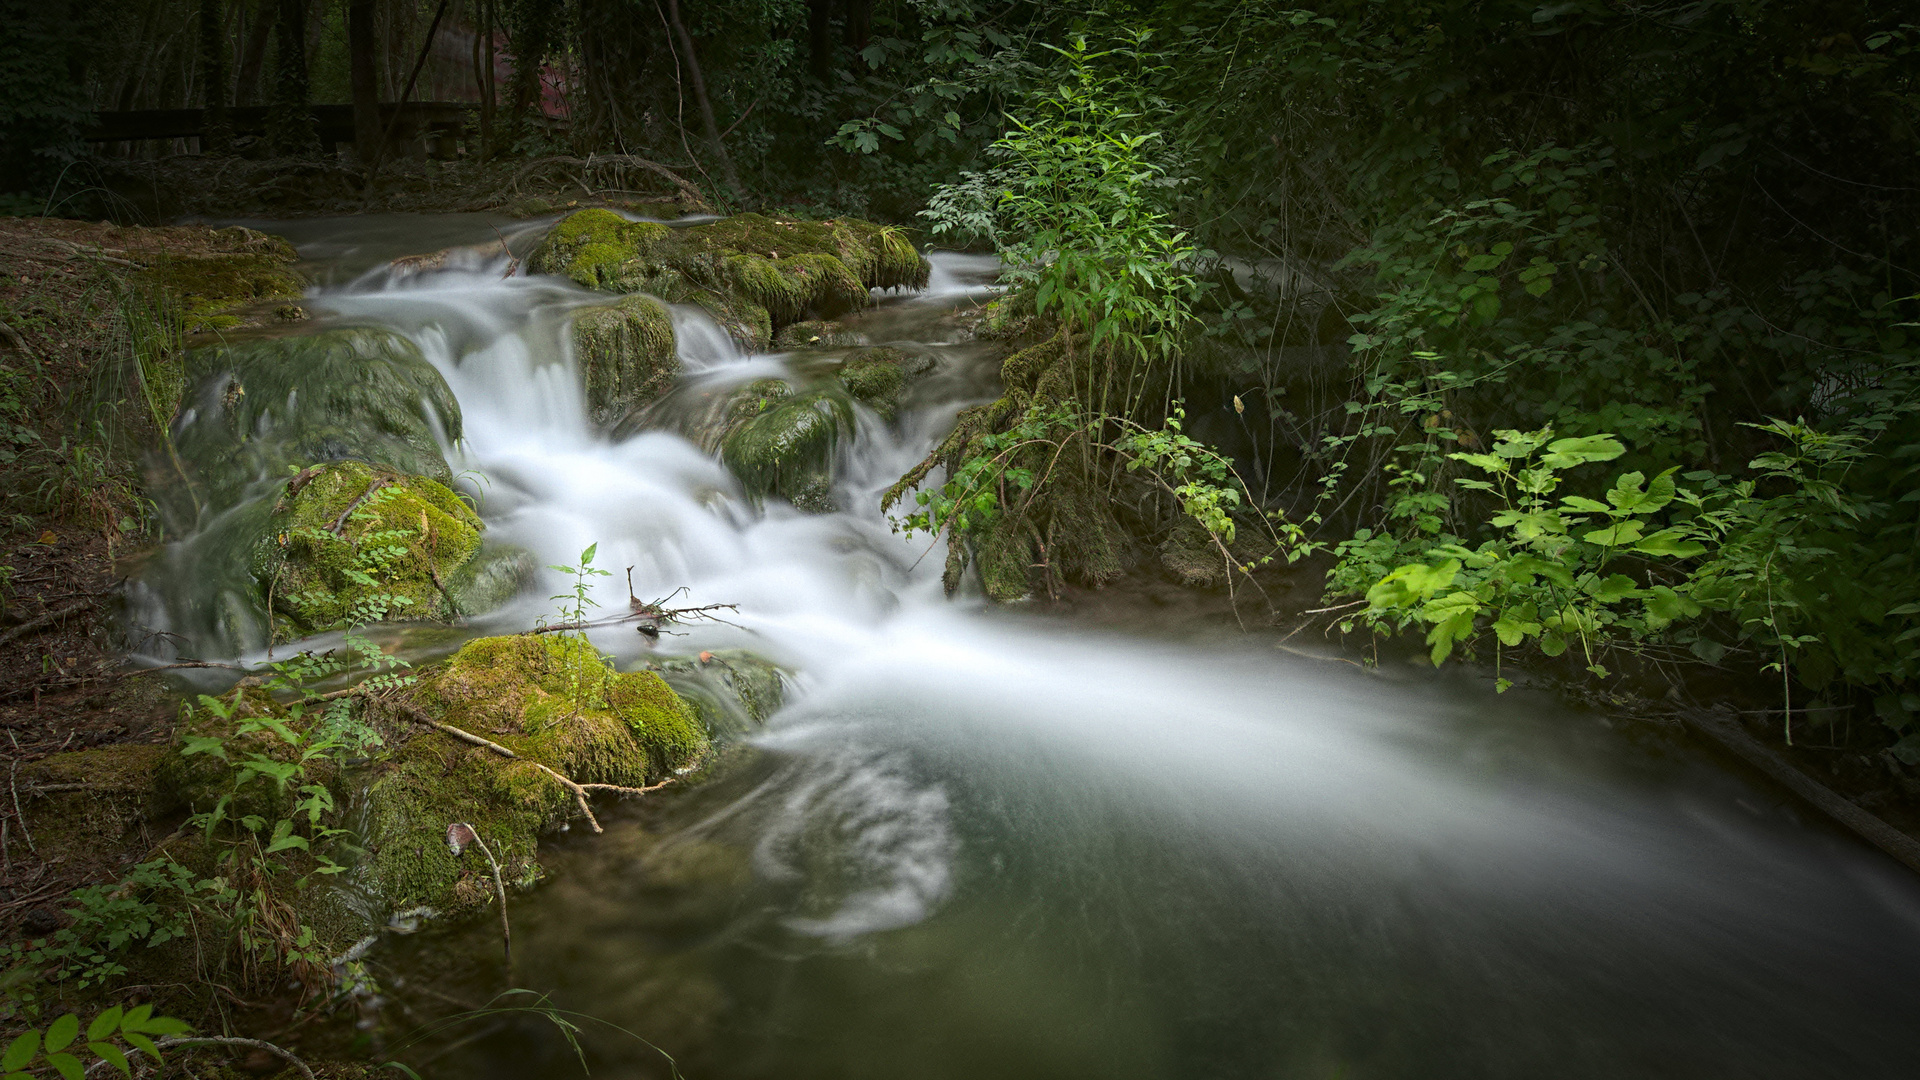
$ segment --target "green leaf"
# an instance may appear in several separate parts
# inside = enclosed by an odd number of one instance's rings
[[[1502,677],[1496,679],[1495,684],[1496,693],[1504,693],[1514,685],[1511,680]]]
[[[1575,438],[1558,439],[1547,446],[1548,451],[1541,459],[1542,463],[1552,469],[1564,469],[1590,462],[1613,460],[1626,452],[1625,446],[1609,435],[1602,434]]]
[[[1459,560],[1448,559],[1437,567],[1423,564],[1409,564],[1396,568],[1368,590],[1367,599],[1372,607],[1384,609],[1411,608],[1429,599],[1441,589],[1450,586],[1460,567]]]
[[[1700,615],[1702,607],[1690,597],[1664,585],[1656,585],[1649,589],[1645,604],[1649,620],[1664,624],[1680,619]]]
[[[1574,580],[1571,571],[1561,563],[1529,555],[1521,555],[1505,561],[1502,575],[1521,584],[1530,584],[1534,577],[1542,577],[1562,588],[1572,588]]]
[[[100,1013],[88,1026],[86,1037],[91,1043],[108,1037],[116,1032],[124,1015],[123,1009],[117,1005]]]
[[[80,1031],[80,1024],[77,1016],[71,1013],[60,1017],[51,1024],[45,1035],[45,1050],[50,1053],[63,1050],[74,1042]]]
[[[1608,505],[1595,500],[1579,496],[1569,496],[1562,500],[1563,508],[1584,513],[1607,513],[1611,510]]]
[[[206,736],[188,735],[182,738],[183,745],[180,752],[182,757],[205,753],[210,753],[222,759],[228,760],[223,739]]]
[[[36,1031],[28,1031],[11,1042],[0,1060],[0,1068],[9,1071],[19,1070],[28,1064],[39,1050],[40,1042],[40,1034]]]
[[[1654,533],[1639,540],[1633,544],[1633,550],[1639,553],[1663,558],[1691,558],[1703,554],[1708,550],[1705,545],[1692,540],[1685,539],[1686,531],[1678,526]]]
[[[130,1045],[147,1054],[157,1062],[162,1059],[158,1048],[150,1037],[137,1031],[123,1032],[123,1037]]]
[[[1498,456],[1490,454],[1460,453],[1451,453],[1447,457],[1472,465],[1485,471],[1497,473],[1505,472],[1507,468],[1506,461]]]
[[[1540,623],[1520,620],[1509,613],[1503,613],[1501,617],[1493,623],[1492,628],[1496,635],[1503,645],[1510,647],[1519,645],[1526,637],[1537,635],[1541,629]]]
[[[89,1042],[89,1050],[98,1058],[113,1066],[125,1076],[131,1077],[131,1070],[130,1065],[123,1051],[118,1047],[109,1042]]]
[[[151,1004],[142,1004],[124,1013],[119,1025],[123,1032],[131,1032],[144,1030],[142,1026],[151,1016],[152,1008]]]
[[[48,1064],[52,1066],[65,1080],[84,1080],[84,1070],[79,1060],[70,1054],[62,1053],[50,1053],[46,1059]]]
[[[1631,597],[1641,595],[1636,582],[1625,574],[1614,574],[1603,580],[1590,581],[1585,590],[1601,603],[1612,603]]]
[[[1544,631],[1541,637],[1540,647],[1543,653],[1550,657],[1556,657],[1564,653],[1568,646],[1568,640],[1564,633],[1557,630]]]
[[[1689,645],[1689,649],[1693,654],[1709,663],[1716,663],[1728,653],[1728,646],[1703,638],[1696,640]]]
[[[1625,520],[1606,528],[1593,530],[1582,535],[1581,539],[1589,543],[1607,547],[1622,547],[1630,545],[1641,538],[1643,524],[1635,520]]]
[[[142,1025],[142,1029],[146,1034],[166,1036],[186,1034],[191,1031],[191,1026],[185,1022],[176,1018],[164,1016],[158,1016],[151,1019]]]

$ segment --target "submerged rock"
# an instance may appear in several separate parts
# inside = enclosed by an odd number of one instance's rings
[[[931,267],[899,229],[848,219],[814,222],[779,220],[751,213],[685,228],[627,220],[609,210],[589,208],[561,220],[527,262],[530,271],[567,276],[585,287],[614,292],[646,292],[670,302],[700,302],[734,333],[751,332],[749,347],[765,348],[780,328],[811,318],[832,318],[868,305],[870,288],[925,287]]]
[[[498,861],[508,882],[523,887],[537,880],[537,837],[579,816],[574,793],[534,764],[546,766],[577,782],[647,787],[694,765],[710,744],[695,711],[654,671],[619,673],[586,639],[564,633],[487,638],[470,642],[442,666],[421,678],[413,702],[434,718],[512,749],[521,760],[511,760],[440,731],[419,729],[379,765],[380,774],[365,791],[365,861],[354,877],[390,911],[425,906],[446,915],[483,908],[493,896],[490,871],[478,851],[457,857],[447,846],[448,827],[457,822],[471,824]]]
[[[274,620],[273,641],[285,641],[333,629],[385,620],[443,620],[463,613],[455,584],[465,585],[474,596],[481,572],[469,569],[480,549],[482,524],[473,510],[447,487],[430,478],[397,474],[356,461],[310,467],[294,477],[268,520],[268,539],[257,547],[253,570]]]
[[[234,505],[257,482],[285,477],[289,469],[317,462],[352,460],[450,483],[453,476],[439,446],[459,440],[462,431],[459,405],[441,375],[405,337],[378,329],[344,329],[197,349],[187,355],[188,394],[174,436],[174,450],[198,490],[198,501],[217,510]]]
[[[742,650],[704,652],[697,658],[678,658],[659,661],[651,665],[685,701],[694,707],[704,727],[712,735],[721,737],[740,736],[760,729],[785,701],[785,678],[779,667]]]
[[[680,371],[671,316],[664,304],[650,296],[635,294],[611,306],[585,309],[575,316],[571,331],[575,359],[584,381],[589,414],[596,423],[606,424],[653,399],[670,387]]]

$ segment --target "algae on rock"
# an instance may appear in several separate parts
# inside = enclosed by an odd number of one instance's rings
[[[388,331],[344,328],[306,335],[243,342],[192,350],[187,356],[188,391],[173,441],[205,503],[219,510],[233,505],[258,481],[284,477],[289,467],[329,461],[353,460],[451,483],[452,475],[440,445],[457,441],[462,433],[460,409],[446,381],[409,340]]]
[[[575,316],[571,332],[575,361],[582,375],[590,417],[598,424],[608,424],[634,408],[649,402],[670,387],[680,371],[671,316],[664,304],[649,295],[632,295],[610,306],[584,309]]]
[[[830,512],[835,509],[830,489],[837,448],[853,434],[855,421],[852,399],[836,380],[797,392],[783,380],[769,379],[750,384],[732,403],[728,427],[719,444],[720,458],[753,498],[780,497],[809,512]]]
[[[472,509],[448,488],[430,478],[392,473],[358,462],[338,462],[309,468],[294,478],[269,519],[268,539],[256,548],[253,573],[270,605],[275,642],[385,619],[445,619],[461,613],[449,586],[479,552],[482,523]]]
[[[515,885],[526,887],[539,877],[535,857],[540,834],[566,825],[576,808],[572,792],[534,764],[544,765],[577,782],[647,787],[694,765],[710,744],[695,712],[653,671],[618,673],[583,636],[551,634],[487,638],[471,641],[441,667],[423,676],[412,697],[416,706],[443,722],[513,749],[520,760],[510,760],[436,730],[420,729],[391,753],[366,793],[365,864],[354,873],[360,884],[392,909],[426,906],[446,915],[470,911],[486,905],[493,891],[484,860],[459,860],[446,845],[447,828],[457,821],[473,825]]]
[[[831,318],[867,306],[871,288],[925,287],[931,267],[900,230],[846,218],[819,222],[779,220],[752,213],[685,227],[629,221],[606,209],[578,211],[559,222],[527,262],[532,272],[564,275],[586,287],[613,292],[646,292],[671,302],[703,302],[733,331],[751,330],[755,338],[742,344],[763,349],[781,327],[810,318]],[[764,330],[757,312],[765,312]]]
[[[296,299],[302,295],[304,283],[290,268],[298,257],[292,246],[282,238],[236,226],[214,231],[211,238],[222,243],[222,250],[164,253],[148,256],[148,267],[134,275],[137,282],[170,295],[180,304],[186,334],[232,329],[243,321],[228,311],[265,300]]]
[[[932,370],[934,363],[931,357],[909,353],[896,347],[882,346],[860,350],[842,364],[837,375],[851,396],[865,404],[890,423],[895,418],[904,392],[910,383]]]

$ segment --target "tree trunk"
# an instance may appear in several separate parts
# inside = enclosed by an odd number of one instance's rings
[[[381,132],[378,103],[378,71],[379,57],[376,40],[375,23],[376,10],[374,0],[348,0],[348,36],[349,70],[356,155],[363,166],[372,163],[378,155]]]
[[[844,36],[846,44],[857,53],[865,49],[870,43],[873,6],[872,0],[846,0],[845,7],[846,22],[844,28]]]
[[[830,22],[833,0],[809,0],[808,9],[809,59],[811,73],[816,80],[825,82],[831,74],[833,55],[833,47],[830,35]]]
[[[276,155],[297,156],[317,153],[319,149],[316,125],[310,109],[310,85],[307,61],[308,0],[278,0],[274,83],[267,132],[270,151]]]
[[[221,0],[201,0],[199,11],[200,49],[201,53],[200,76],[204,112],[201,142],[202,152],[212,154],[228,154],[232,148],[232,129],[228,109],[228,100],[230,92],[227,44],[224,32],[224,12]]]
[[[262,100],[261,85],[265,58],[274,23],[273,5],[262,0],[252,10],[246,12],[247,22],[245,28],[246,44],[241,56],[236,83],[236,104],[253,106]]]
[[[678,0],[666,0],[669,19],[684,52],[689,81],[707,133],[719,161],[724,179],[737,196],[743,193],[736,171],[723,143],[705,87],[702,72],[697,59],[693,40],[680,18]]]

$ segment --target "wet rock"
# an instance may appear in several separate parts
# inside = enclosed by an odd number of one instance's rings
[[[764,380],[750,385],[732,403],[727,431],[719,445],[721,459],[752,497],[780,496],[807,512],[830,512],[835,509],[831,496],[831,483],[837,447],[854,432],[854,413],[851,396],[836,380],[797,392],[783,380]]]
[[[247,319],[236,310],[266,301],[300,298],[305,282],[291,269],[298,255],[285,239],[236,226],[213,231],[210,238],[215,250],[180,250],[147,256],[148,267],[133,276],[140,285],[167,294],[177,305],[184,333],[193,334],[227,330],[241,326]]]
[[[668,390],[680,372],[672,321],[666,306],[649,295],[634,295],[608,307],[585,309],[576,315],[571,329],[575,360],[584,380],[587,403],[594,422],[605,425]]]
[[[315,462],[352,460],[451,483],[451,471],[440,449],[441,438],[456,442],[462,433],[459,405],[442,377],[409,341],[394,333],[370,329],[344,329],[196,349],[187,354],[187,391],[174,435],[174,452],[192,481],[199,505],[220,510],[238,503],[252,484],[283,480],[289,470]]]
[[[827,349],[858,347],[870,344],[865,335],[848,329],[835,322],[820,320],[808,320],[784,326],[774,337],[772,346],[779,349]]]
[[[583,638],[561,634],[485,638],[470,642],[440,668],[422,677],[412,700],[432,717],[511,748],[521,760],[510,760],[437,731],[419,729],[393,751],[364,795],[367,858],[352,876],[389,911],[425,906],[443,914],[460,914],[485,906],[493,889],[486,862],[477,851],[456,857],[445,841],[449,824],[468,822],[500,862],[508,883],[524,888],[539,878],[535,855],[540,834],[578,818],[574,794],[533,763],[543,764],[578,782],[647,787],[695,764],[710,744],[695,711],[654,671],[619,672]]]
[[[481,522],[470,506],[437,480],[391,472],[356,461],[313,466],[293,477],[267,522],[267,539],[257,547],[252,570],[274,619],[273,641],[284,641],[346,626],[388,620],[445,620],[463,612],[452,589],[455,582],[478,582],[479,572],[465,573],[479,551]]]
[[[924,287],[931,268],[900,230],[851,219],[816,222],[790,221],[750,213],[686,228],[629,221],[608,210],[589,208],[560,221],[527,262],[532,272],[564,275],[586,287],[613,292],[646,292],[670,302],[712,302],[715,296],[726,298],[714,316],[732,329],[752,330],[760,348],[782,327],[809,319],[830,319],[869,305],[869,288]],[[766,334],[759,334],[758,311],[767,313]]]
[[[931,371],[935,365],[931,357],[913,354],[894,347],[882,346],[862,350],[844,362],[838,372],[838,377],[851,396],[870,407],[885,420],[894,420],[903,395],[910,383]]]
[[[779,667],[743,650],[722,650],[702,653],[697,657],[668,659],[655,662],[651,667],[661,673],[671,687],[695,709],[704,728],[715,738],[739,737],[761,729],[768,718],[784,704],[785,680]]]

